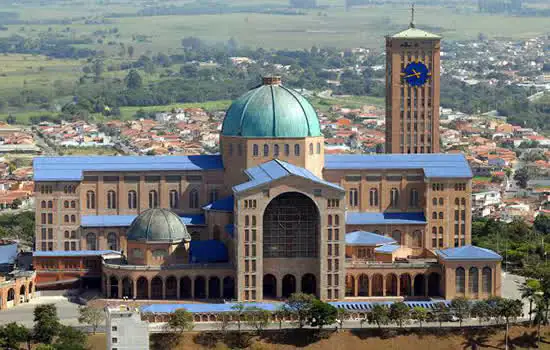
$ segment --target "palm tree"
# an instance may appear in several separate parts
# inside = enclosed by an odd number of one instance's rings
[[[532,308],[534,301],[536,293],[541,290],[541,286],[540,281],[533,279],[527,279],[518,287],[521,292],[521,299],[528,299],[529,303],[529,322],[532,323],[532,315],[533,311]]]

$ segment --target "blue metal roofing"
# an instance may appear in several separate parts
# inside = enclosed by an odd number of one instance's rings
[[[495,252],[491,250],[471,245],[465,245],[465,246],[450,248],[436,251],[442,260],[477,260],[498,261],[503,260],[501,256]]]
[[[37,251],[33,252],[33,257],[70,257],[91,256],[100,256],[108,254],[120,254],[120,252],[111,250],[81,250],[79,251]]]
[[[409,213],[397,213],[365,212],[346,212],[346,224],[348,225],[387,224],[426,224],[426,219],[423,212]]]
[[[375,248],[375,252],[378,253],[392,253],[401,247],[399,245],[387,244],[388,245],[383,245],[379,247]]]
[[[472,178],[473,176],[469,165],[464,155],[460,154],[394,154],[372,155],[325,155],[325,170],[339,170],[343,169],[352,170],[372,170],[395,169],[422,169],[426,178]]]
[[[257,187],[288,176],[298,176],[329,187],[342,191],[345,191],[340,186],[324,180],[315,175],[308,170],[286,162],[276,159],[245,170],[245,173],[249,176],[250,181],[234,186],[233,191],[237,193]]]
[[[223,242],[216,240],[207,240],[203,241],[191,241],[190,245],[189,256],[189,263],[213,263],[228,262],[228,253],[227,248]]]
[[[222,160],[220,155],[197,155],[195,156],[83,156],[75,157],[71,156],[57,157],[38,157],[33,160],[34,176],[34,181],[80,181],[83,177],[83,172],[88,171],[180,171],[207,170],[223,170],[223,165]]]
[[[129,227],[137,215],[81,215],[81,227]],[[206,223],[205,216],[202,214],[183,214],[179,216],[183,223],[188,226],[199,225],[205,225]]]
[[[211,203],[203,207],[204,210],[208,210],[226,212],[233,212],[234,206],[234,196],[232,195],[230,196],[229,196]]]
[[[387,244],[397,242],[393,238],[385,236],[370,232],[362,231],[353,231],[355,232],[347,233],[345,236],[346,245],[350,245],[351,246],[355,245],[370,246],[375,246]]]
[[[16,243],[12,243],[14,244],[10,244],[0,245],[0,264],[14,264],[18,254],[18,244]]]

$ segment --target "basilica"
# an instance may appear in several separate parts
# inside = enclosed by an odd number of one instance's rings
[[[36,250],[33,257],[37,288],[57,288],[68,285],[101,288],[107,298],[262,301],[283,299],[300,290],[328,301],[404,298],[422,300],[463,296],[474,299],[500,295],[501,257],[494,252],[471,245],[471,172],[463,154],[439,154],[439,38],[412,26],[408,29],[387,39],[387,96],[387,141],[387,154],[324,155],[324,136],[315,110],[305,97],[285,86],[278,76],[265,77],[259,85],[234,101],[227,111],[220,135],[220,154],[214,155],[178,156],[40,157],[33,160],[36,191]],[[424,81],[410,81],[422,74]]]

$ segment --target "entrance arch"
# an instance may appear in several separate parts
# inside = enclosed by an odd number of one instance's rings
[[[209,298],[221,298],[220,291],[221,286],[220,279],[217,277],[214,276],[209,278],[208,287],[209,294]]]
[[[433,273],[429,274],[428,283],[428,295],[431,296],[441,296],[440,289],[441,277],[439,273]]]
[[[295,276],[288,274],[283,277],[282,282],[282,297],[287,298],[292,294],[296,292],[296,280]]]
[[[319,212],[314,201],[307,196],[297,192],[289,192],[278,195],[270,202],[265,210],[263,217],[263,258],[294,258],[301,257],[310,258],[318,256],[319,218]]]
[[[14,302],[15,298],[15,290],[12,288],[11,287],[8,291],[7,296],[7,302]]]
[[[127,298],[132,299],[134,298],[133,291],[133,281],[127,277],[125,277],[122,282],[122,296]]]
[[[408,274],[402,274],[400,277],[400,295],[403,296],[411,296],[412,294],[412,289],[411,276]]]
[[[137,290],[137,299],[149,299],[148,282],[148,280],[144,277],[139,277],[137,281],[137,286],[136,284]]]
[[[28,301],[27,300],[26,294],[25,296],[26,290],[25,285],[21,285],[20,290],[20,294],[19,292],[20,300],[22,296],[24,302]]]
[[[195,278],[194,294],[195,298],[203,299],[207,297],[206,294],[206,281],[204,277],[200,276],[199,276]]]
[[[303,293],[309,294],[316,295],[316,276],[310,273],[307,273],[302,276],[301,283],[301,288]]]
[[[169,276],[166,280],[166,299],[177,299],[177,281],[176,277],[172,276]]]
[[[230,276],[228,276],[223,279],[223,297],[226,299],[234,299],[235,295],[234,288],[234,278]]]
[[[265,298],[269,298],[273,299],[277,297],[277,281],[275,276],[271,274],[265,274],[263,280],[263,297]]]
[[[163,283],[162,279],[158,276],[157,276],[152,279],[151,284],[151,299],[163,299]]]
[[[383,276],[380,274],[374,274],[372,280],[372,296],[383,296]]]
[[[362,273],[359,277],[358,284],[359,285],[358,296],[365,296],[363,297],[369,296],[369,279],[367,275],[363,274]]]
[[[414,278],[414,296],[425,296],[425,276],[422,274],[417,274]]]
[[[397,279],[396,275],[392,274],[390,274],[386,276],[386,296],[397,296]]]
[[[188,299],[192,297],[192,282],[190,278],[186,276],[180,279],[180,298],[184,299]]]
[[[111,276],[110,279],[110,286],[111,284],[110,291],[110,298],[115,298],[115,299],[119,297],[118,278],[115,276]]]

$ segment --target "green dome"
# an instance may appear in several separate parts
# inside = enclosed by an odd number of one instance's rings
[[[130,241],[158,241],[171,242],[190,241],[191,238],[186,228],[185,224],[181,221],[180,217],[171,211],[166,209],[155,208],[146,210],[134,219],[127,233],[127,239]]]
[[[300,137],[313,137],[322,135],[317,114],[311,104],[301,95],[295,91],[279,84],[280,80],[276,78],[264,78],[264,84],[249,91],[233,102],[227,112],[223,123],[222,136],[235,136],[255,138]]]

